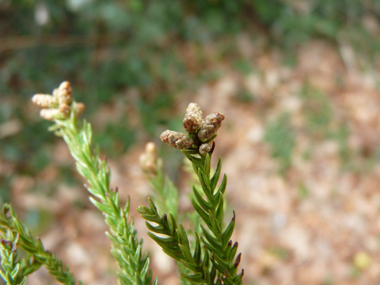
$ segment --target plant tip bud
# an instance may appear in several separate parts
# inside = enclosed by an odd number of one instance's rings
[[[156,149],[156,147],[154,143],[153,142],[149,142],[146,144],[146,149],[144,150],[148,153],[153,153],[151,154],[155,153]]]
[[[74,112],[77,117],[78,117],[84,112],[85,108],[85,104],[80,102],[78,104],[76,101],[74,108]]]
[[[212,148],[212,143],[208,143],[210,144],[202,144],[199,148],[199,153],[203,156],[210,152]]]
[[[185,134],[178,132],[167,130],[161,134],[160,138],[163,142],[168,144],[172,147],[179,149],[193,148],[195,144],[195,142],[190,138],[185,135]]]

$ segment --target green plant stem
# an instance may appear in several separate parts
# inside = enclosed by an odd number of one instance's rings
[[[167,215],[172,214],[176,220],[178,216],[178,189],[174,185],[172,181],[168,177],[163,175],[161,163],[157,163],[157,172],[154,174],[145,173],[155,191],[152,193],[155,203],[157,207],[157,213],[160,212],[164,213]],[[186,275],[190,275],[192,273],[190,271],[184,264],[177,260],[178,269],[180,273],[184,273],[186,277]],[[182,285],[191,285],[190,281],[186,279],[181,275],[180,277],[180,281]]]
[[[165,215],[160,216],[154,203],[149,197],[150,207],[141,206],[137,209],[144,219],[147,220],[146,225],[149,230],[148,234],[163,250],[167,254],[178,262],[182,264],[182,267],[186,268],[186,271],[182,271],[182,277],[191,282],[191,284],[201,284],[214,285],[213,281],[216,273],[210,261],[209,253],[201,246],[201,242],[199,236],[195,234],[195,248],[191,254],[191,250],[189,240],[185,231],[181,224],[178,226],[173,214]],[[154,226],[148,222],[152,222],[158,225]],[[165,237],[155,235],[157,234],[164,235]],[[193,274],[186,274],[190,271]]]
[[[5,234],[7,239],[5,240],[1,236],[1,245],[0,249],[1,263],[2,270],[0,270],[0,274],[4,281],[9,285],[26,285],[26,277],[23,273],[20,267],[20,263],[17,262],[17,254],[16,249],[19,237],[18,235],[15,236],[12,231],[8,229]]]
[[[75,285],[76,283],[74,276],[67,267],[64,268],[62,261],[53,253],[44,249],[43,245],[40,239],[32,237],[31,233],[25,225],[19,221],[11,206],[6,203],[3,208],[3,211],[0,215],[0,230],[5,233],[10,230],[14,236],[18,236],[17,245],[21,247],[28,255],[33,257],[35,261],[29,262],[23,266],[21,268],[25,275],[29,274],[36,270],[43,264],[52,276],[56,278],[56,280],[65,285]],[[9,218],[5,215],[9,212],[10,216]]]
[[[163,175],[162,168],[158,167],[156,175],[150,175],[146,173],[147,178],[148,178],[150,183],[153,187],[155,191],[152,194],[159,211],[167,214],[172,213],[176,219],[178,216],[178,190],[173,183],[168,177]]]
[[[220,176],[221,168],[221,159],[219,159],[216,171],[211,179],[210,170],[211,155],[208,154],[199,158],[186,153],[185,154],[192,163],[193,168],[198,177],[203,193],[201,194],[195,186],[193,188],[194,198],[192,198],[192,203],[195,210],[198,213],[208,229],[201,225],[202,230],[204,237],[202,240],[211,254],[211,259],[213,264],[218,271],[218,277],[217,284],[236,285],[242,284],[243,271],[237,275],[237,269],[240,262],[241,254],[238,255],[235,260],[235,256],[237,249],[237,242],[232,246],[231,236],[233,232],[235,224],[235,212],[228,226],[223,231],[224,205],[224,194],[226,189],[227,179],[225,174],[219,187],[217,189],[217,184]]]
[[[87,190],[94,196],[89,199],[105,216],[105,220],[111,230],[106,234],[112,243],[112,248],[111,252],[116,259],[119,267],[119,284],[132,285],[148,285],[152,284],[152,276],[149,266],[149,260],[148,256],[142,254],[142,240],[138,240],[136,231],[134,230],[133,221],[128,222],[129,210],[129,200],[124,208],[119,207],[118,191],[111,190],[109,185],[110,177],[110,173],[106,161],[99,159],[99,150],[94,150],[91,144],[92,134],[91,125],[84,120],[81,125],[77,122],[73,110],[70,118],[65,120],[55,120],[56,125],[52,127],[56,134],[62,136],[67,144],[74,159],[75,159],[78,172],[88,181]],[[153,283],[157,285],[157,278]]]

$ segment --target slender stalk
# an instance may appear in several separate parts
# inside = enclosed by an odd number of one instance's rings
[[[170,225],[176,224],[175,220],[178,216],[178,190],[168,176],[164,176],[162,165],[162,158],[157,157],[155,144],[151,142],[146,144],[145,152],[140,155],[140,164],[144,173],[148,179],[153,188],[151,192],[154,202],[151,209],[142,207],[140,207],[141,213],[144,215],[155,215],[155,219],[162,221],[161,226],[167,231],[165,232],[173,241],[177,240],[177,250],[180,250],[177,238],[179,236],[174,236],[171,234]],[[192,271],[180,261],[176,259],[179,272],[185,274],[180,276],[180,281],[182,285],[191,285],[190,281],[183,276],[190,276]],[[166,224],[166,219],[170,215],[174,216],[173,222]],[[196,247],[195,241],[192,241],[191,246]],[[165,218],[161,217],[158,213],[164,214]],[[148,220],[152,218],[149,216]],[[198,223],[194,222],[192,223],[196,224]]]
[[[150,207],[140,206],[137,210],[146,221],[147,219],[146,225],[149,230],[148,234],[163,250],[167,254],[181,264],[181,269],[187,269],[182,271],[181,276],[193,284],[201,284],[214,285],[213,281],[215,277],[216,272],[210,261],[209,254],[207,250],[201,246],[201,242],[199,236],[195,234],[195,247],[192,251],[187,234],[181,224],[178,226],[176,220],[172,214],[167,215],[165,214],[161,216],[158,212],[153,200],[149,199]],[[150,222],[157,224],[157,226],[152,225]]]
[[[198,177],[202,189],[203,195],[199,192],[197,188],[193,187],[194,198],[192,200],[193,207],[199,215],[207,227],[201,226],[204,237],[201,239],[210,252],[213,264],[218,271],[219,280],[216,282],[222,282],[227,285],[237,285],[242,284],[242,278],[244,274],[243,269],[240,274],[236,274],[239,263],[240,265],[241,253],[235,258],[238,245],[236,242],[232,247],[232,240],[230,240],[235,224],[235,211],[233,217],[227,227],[223,231],[224,205],[224,200],[223,196],[226,190],[227,178],[225,174],[219,187],[217,189],[217,184],[220,176],[221,168],[221,159],[219,159],[216,171],[212,177],[210,175],[210,168],[211,154],[198,158],[188,154],[185,155],[192,163],[194,170]]]
[[[149,260],[148,256],[142,254],[142,240],[137,239],[137,232],[134,230],[133,221],[128,222],[129,210],[129,200],[124,208],[119,206],[119,198],[117,189],[114,191],[109,188],[110,174],[106,161],[99,159],[99,151],[92,148],[92,134],[91,125],[84,120],[80,126],[76,121],[75,113],[72,112],[70,118],[66,120],[55,120],[54,129],[57,129],[57,134],[63,137],[68,146],[73,157],[76,161],[77,170],[88,182],[87,189],[92,196],[89,200],[105,215],[105,220],[110,229],[106,234],[112,243],[112,248],[111,252],[116,259],[119,267],[119,283],[127,285],[131,284],[144,285],[152,284],[152,276],[149,266]],[[157,279],[153,283],[157,285]]]
[[[150,183],[156,192],[152,192],[153,197],[156,203],[159,210],[160,211],[167,214],[169,213],[173,214],[176,219],[178,216],[178,191],[171,180],[163,175],[161,167],[157,172],[157,175],[154,176],[150,175],[146,175]]]
[[[117,189],[114,191],[110,189],[110,172],[106,161],[99,159],[99,150],[92,145],[92,132],[91,125],[84,120],[78,123],[77,118],[83,111],[85,107],[83,103],[78,103],[72,100],[72,89],[69,82],[63,82],[59,87],[53,91],[53,95],[41,94],[34,95],[32,99],[33,103],[43,108],[40,113],[41,117],[56,122],[49,130],[55,131],[56,135],[62,136],[68,146],[72,156],[75,159],[78,172],[87,180],[86,188],[91,195],[90,200],[105,216],[105,220],[110,230],[106,235],[111,241],[112,250],[111,251],[117,262],[119,267],[118,275],[119,277],[119,284],[128,285],[152,285],[152,275],[149,265],[150,262],[148,256],[142,254],[142,240],[137,239],[137,233],[133,225],[133,220],[128,221],[129,213],[129,200],[124,207],[119,207],[119,197]],[[153,283],[157,285],[157,278]]]
[[[191,199],[192,205],[204,224],[201,229],[203,235],[201,239],[210,255],[210,259],[212,264],[209,268],[209,276],[212,276],[211,282],[217,282],[214,284],[237,285],[242,284],[243,270],[240,274],[236,274],[239,263],[240,265],[241,253],[235,259],[238,243],[233,244],[231,239],[235,224],[235,211],[229,225],[224,229],[223,223],[224,213],[224,195],[226,188],[227,178],[225,174],[219,187],[217,189],[217,184],[220,176],[221,168],[221,160],[220,158],[215,172],[211,178],[211,156],[214,150],[215,146],[214,140],[225,116],[221,113],[217,112],[210,114],[203,118],[203,112],[197,103],[190,103],[186,110],[186,114],[183,121],[183,126],[187,134],[179,132],[168,130],[162,133],[160,137],[162,141],[170,146],[181,150],[191,162],[195,173],[197,176],[201,186],[193,186],[193,192],[194,196]]]

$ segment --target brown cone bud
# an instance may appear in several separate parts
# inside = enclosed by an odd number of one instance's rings
[[[82,103],[78,102],[80,103],[75,103],[74,110],[76,116],[78,117],[84,112],[85,108],[85,104],[83,103]]]
[[[52,121],[56,118],[60,116],[61,113],[60,112],[58,109],[41,109],[40,114],[41,117],[47,120],[52,120]]]
[[[58,89],[63,90],[64,90],[65,93],[72,95],[72,88],[70,82],[66,81],[65,81],[61,83]]]
[[[60,84],[59,88],[54,90],[53,94],[58,98],[60,106],[61,104],[70,105],[72,101],[72,89],[70,83],[67,81],[65,81]]]
[[[194,103],[190,103],[187,108],[185,117],[183,121],[183,125],[186,131],[190,134],[197,132],[203,120],[202,117],[202,112],[198,104]]]
[[[186,114],[190,114],[195,113],[199,114],[200,118],[202,116],[202,112],[200,106],[196,103],[190,103],[187,108],[186,110]]]
[[[185,135],[185,134],[178,132],[167,130],[160,135],[160,139],[165,143],[169,144],[172,147],[179,149],[192,148],[194,144],[194,141],[190,138]]]
[[[150,142],[146,144],[145,153],[144,153],[139,157],[139,161],[143,171],[147,172],[147,173],[155,175],[157,172],[157,163],[156,148],[154,143]]]
[[[199,148],[199,153],[203,156],[210,152],[212,148],[212,143],[208,143],[210,144],[202,144]]]
[[[208,115],[202,123],[200,127],[200,129],[198,133],[198,137],[202,142],[206,141],[212,137],[217,132],[221,125],[221,124],[225,117],[224,115],[218,112]]]
[[[194,133],[200,128],[202,121],[202,119],[193,114],[189,114],[191,115],[186,115],[183,121],[183,125],[185,130],[190,134]]]
[[[64,116],[62,117],[66,117],[65,118],[69,117],[70,113],[71,110],[69,105],[63,104],[62,103],[59,107],[59,109],[60,113]]]
[[[43,108],[47,108],[56,107],[58,106],[58,100],[54,96],[46,94],[37,94],[32,97],[32,101],[34,104]]]

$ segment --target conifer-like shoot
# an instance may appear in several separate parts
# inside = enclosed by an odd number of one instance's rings
[[[145,153],[139,158],[142,168],[153,187],[152,198],[148,198],[149,207],[140,206],[137,210],[146,221],[149,236],[162,248],[165,253],[177,261],[182,285],[202,284],[213,285],[241,285],[244,272],[238,270],[241,254],[236,255],[238,247],[237,242],[233,243],[231,238],[235,225],[235,211],[227,226],[223,225],[225,200],[224,196],[227,180],[226,174],[218,186],[222,163],[220,158],[216,170],[211,171],[211,159],[215,144],[214,140],[225,116],[217,111],[203,118],[201,108],[194,102],[187,107],[183,124],[186,134],[169,130],[162,133],[160,137],[163,142],[181,151],[191,163],[199,184],[193,186],[193,192],[190,198],[194,211],[188,215],[193,228],[187,229],[180,223],[186,218],[178,210],[178,191],[168,177],[163,174],[162,161],[156,154],[156,146],[148,142]],[[142,240],[139,240],[133,222],[129,217],[129,199],[124,206],[120,206],[118,189],[110,189],[110,171],[105,160],[100,159],[99,150],[92,144],[92,127],[87,121],[78,119],[85,109],[85,105],[74,101],[70,83],[65,81],[51,94],[35,94],[32,99],[33,103],[41,108],[40,116],[54,123],[49,129],[64,139],[76,164],[77,170],[87,182],[85,186],[90,195],[89,199],[103,214],[110,231],[105,233],[111,242],[111,252],[118,265],[118,284],[123,285],[158,285],[157,278],[153,280],[148,254],[142,252]],[[44,266],[55,279],[62,284],[73,285],[78,284],[71,272],[53,252],[45,249],[40,239],[33,236],[25,225],[19,221],[11,206],[6,204],[0,214],[0,277],[10,285],[25,285],[28,275]],[[19,258],[17,249],[23,250],[26,254]]]
[[[90,124],[84,120],[79,122],[78,117],[83,111],[84,107],[83,103],[78,103],[73,100],[71,84],[66,81],[61,84],[58,89],[54,90],[52,95],[38,94],[33,96],[32,101],[37,105],[43,108],[40,113],[43,118],[54,121],[54,125],[50,129],[63,138],[67,144],[71,154],[76,162],[77,170],[87,181],[85,186],[90,194],[90,201],[102,212],[105,217],[105,221],[109,227],[109,232],[105,233],[111,241],[112,247],[111,251],[117,262],[119,267],[118,275],[120,284],[129,285],[151,285],[152,283],[152,275],[149,266],[149,260],[148,256],[142,253],[142,240],[138,240],[136,230],[134,229],[133,220],[129,220],[129,200],[124,207],[119,205],[119,197],[117,189],[114,190],[110,188],[110,172],[106,161],[99,158],[99,150],[92,143],[92,129]],[[156,279],[153,284],[158,284]]]
[[[216,170],[211,176],[211,158],[215,145],[214,140],[225,116],[218,112],[208,115],[203,120],[201,108],[195,103],[190,103],[187,109],[183,124],[187,134],[169,130],[162,133],[160,137],[162,141],[170,146],[181,150],[190,161],[202,187],[193,186],[193,192],[192,205],[202,221],[201,232],[197,233],[192,238],[196,241],[191,244],[187,232],[180,223],[178,225],[173,213],[159,213],[154,202],[150,199],[150,207],[140,207],[138,210],[147,221],[146,225],[150,231],[149,235],[162,247],[163,251],[175,259],[187,269],[188,273],[182,273],[183,277],[195,284],[224,284],[228,285],[241,284],[244,271],[238,272],[241,254],[236,255],[238,246],[237,242],[233,243],[231,239],[235,224],[235,213],[227,226],[223,225],[224,213],[224,195],[226,188],[227,178],[224,174],[221,184],[217,186],[221,172],[221,159],[219,159]]]

